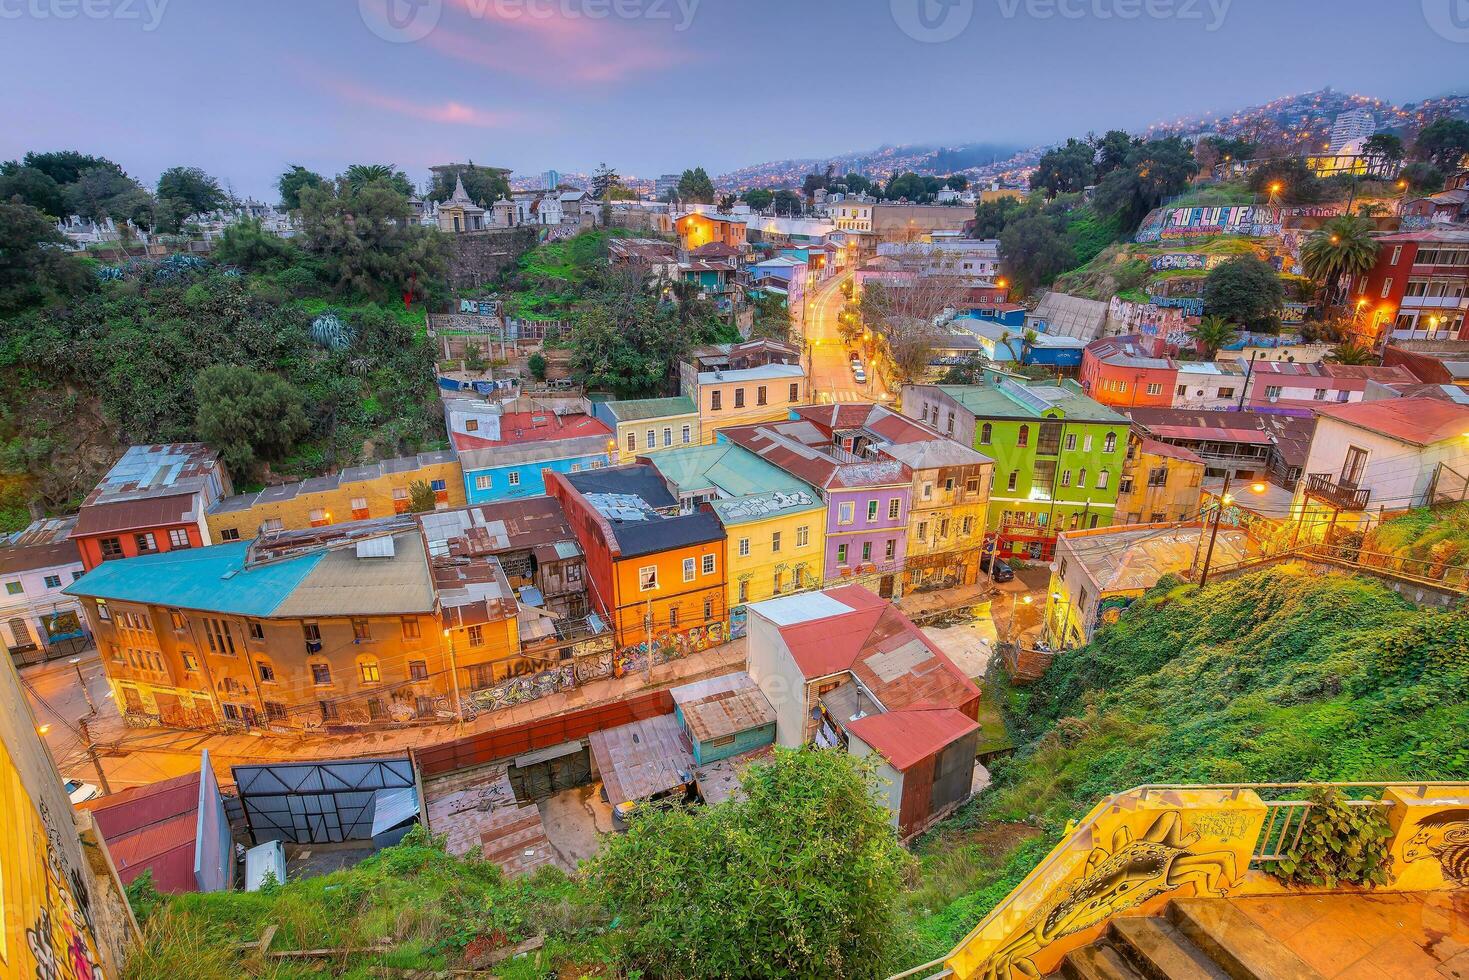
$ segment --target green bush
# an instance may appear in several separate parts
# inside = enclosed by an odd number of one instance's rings
[[[1298,839],[1285,857],[1267,869],[1287,884],[1334,887],[1341,883],[1357,885],[1383,885],[1390,880],[1391,855],[1389,845],[1392,833],[1381,808],[1374,806],[1351,806],[1336,787],[1323,787],[1312,791],[1309,798],[1312,805],[1306,812]]]

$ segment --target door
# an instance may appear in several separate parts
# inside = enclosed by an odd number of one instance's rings
[[[1343,488],[1357,489],[1364,473],[1368,455],[1368,451],[1352,446],[1348,448],[1342,469],[1339,483]]]

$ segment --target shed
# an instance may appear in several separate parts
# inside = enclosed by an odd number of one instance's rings
[[[667,792],[688,786],[693,781],[694,759],[675,715],[665,714],[614,728],[590,733],[587,741],[611,806],[648,800]]]
[[[695,764],[703,765],[772,744],[776,733],[776,717],[774,709],[750,676],[740,672],[699,681],[673,689],[670,693],[675,705],[675,717],[689,739]]]

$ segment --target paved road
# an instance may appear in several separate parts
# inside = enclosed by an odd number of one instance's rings
[[[880,401],[890,396],[867,364],[869,381],[861,386],[854,381],[850,365],[851,349],[842,344],[837,328],[837,317],[845,302],[840,287],[843,282],[852,280],[852,273],[844,273],[833,277],[820,285],[809,301],[807,324],[807,339],[811,343],[810,368],[813,399],[816,403]]]

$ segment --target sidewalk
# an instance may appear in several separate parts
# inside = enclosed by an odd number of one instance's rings
[[[571,691],[560,692],[529,702],[481,715],[468,722],[337,735],[247,733],[226,735],[165,728],[134,729],[118,728],[98,733],[98,747],[107,759],[145,754],[196,757],[206,748],[222,782],[233,782],[229,767],[239,764],[395,755],[484,732],[622,699],[640,693],[744,669],[746,640],[742,638],[653,668],[648,679],[641,673],[593,681]]]

